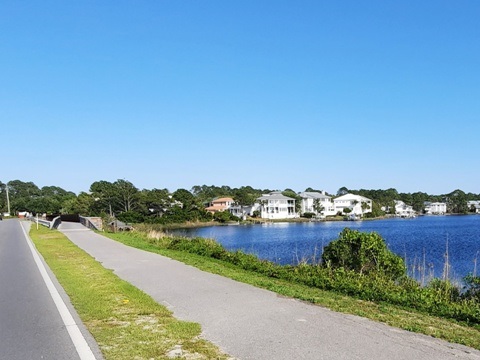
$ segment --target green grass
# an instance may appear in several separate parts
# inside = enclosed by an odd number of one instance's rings
[[[120,279],[71,242],[60,232],[42,227],[38,229],[32,227],[29,235],[66,292],[82,320],[99,345],[105,359],[119,360],[168,359],[167,354],[180,344],[184,358],[199,359],[228,359],[229,357],[212,344],[200,338],[201,329],[200,324],[176,320],[169,310],[156,302],[149,296],[132,285]]]
[[[144,234],[135,232],[131,233],[105,233],[104,235],[130,246],[167,256],[206,271],[227,277],[262,288],[270,290],[282,295],[303,300],[340,312],[357,315],[388,324],[395,327],[428,335],[475,348],[480,349],[480,327],[476,325],[469,325],[463,322],[429,315],[423,312],[415,311],[409,308],[382,302],[377,303],[353,298],[342,294],[267,276],[254,271],[245,270],[240,267],[229,262],[184,251],[168,249],[167,244],[171,244],[172,240],[160,235],[154,240],[150,239]],[[215,244],[210,245],[215,252]]]

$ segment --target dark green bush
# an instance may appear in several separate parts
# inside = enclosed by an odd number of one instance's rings
[[[361,274],[378,273],[386,276],[395,280],[405,275],[406,271],[403,259],[389,250],[385,242],[381,236],[374,232],[370,233],[366,233],[346,228],[340,234],[339,238],[329,243],[325,248],[322,256],[322,260],[325,265],[334,269],[341,268],[348,270],[352,270]]]
[[[310,219],[316,217],[316,214],[312,212],[307,212],[303,213],[302,217],[305,218]]]

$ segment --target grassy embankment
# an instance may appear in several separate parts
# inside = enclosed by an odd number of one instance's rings
[[[411,282],[401,285],[379,278],[367,277],[342,271],[331,272],[316,266],[304,265],[294,266],[281,266],[259,260],[254,256],[236,252],[228,252],[213,240],[172,237],[151,231],[152,232],[106,233],[106,235],[127,245],[164,255],[201,269],[276,292],[282,295],[296,298],[327,307],[333,310],[361,316],[396,327],[429,335],[449,341],[480,349],[480,312],[477,304],[467,302],[451,303],[445,300],[445,291],[441,288],[422,289]],[[336,291],[325,291],[325,287]],[[343,294],[351,294],[357,297],[351,297]]]
[[[184,358],[199,359],[228,359],[229,357],[212,344],[199,338],[201,331],[199,324],[181,321],[174,318],[169,310],[156,302],[149,296],[130,284],[120,279],[71,242],[60,232],[41,227],[37,230],[32,226],[30,236],[68,295],[82,320],[99,345],[105,359],[119,360],[144,359],[168,359],[167,353],[180,347]]]

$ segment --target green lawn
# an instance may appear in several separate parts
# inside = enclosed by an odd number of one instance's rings
[[[200,338],[201,329],[200,324],[176,320],[169,310],[156,302],[149,296],[132,285],[120,279],[71,242],[60,232],[42,227],[38,229],[31,227],[30,235],[36,246],[68,295],[82,320],[99,345],[105,359],[119,360],[168,359],[168,352],[180,347],[184,359],[229,359],[229,357],[212,344]]]

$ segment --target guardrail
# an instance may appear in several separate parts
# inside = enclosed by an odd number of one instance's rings
[[[39,218],[32,216],[28,216],[27,219],[33,222],[47,227],[51,229],[57,229],[60,224],[61,224],[61,220],[60,216],[56,217],[51,221],[44,219]]]
[[[93,230],[102,231],[102,229],[103,231],[101,218],[92,218],[80,216],[79,215],[80,223],[83,225]]]
[[[61,218],[62,217],[58,216],[52,220],[51,223],[50,228],[53,229],[57,229],[59,225],[60,225],[62,221],[61,222]]]
[[[39,224],[45,226],[49,228],[51,227],[51,222],[47,220],[39,218],[32,216],[27,216],[26,219]]]

